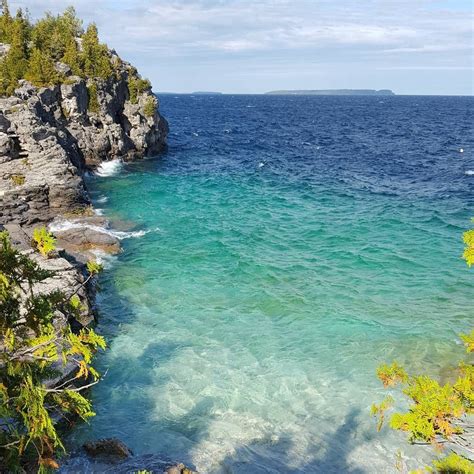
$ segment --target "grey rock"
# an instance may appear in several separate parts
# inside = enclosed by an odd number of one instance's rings
[[[69,76],[72,74],[72,70],[71,69],[68,65],[61,62],[56,62],[55,65],[55,70],[59,73],[65,76]]]
[[[0,58],[8,53],[11,47],[9,44],[4,43],[0,43]]]
[[[89,456],[96,457],[103,457],[115,459],[119,460],[128,458],[133,454],[128,447],[120,440],[116,438],[105,438],[94,441],[91,441],[84,444],[83,447],[86,452]]]

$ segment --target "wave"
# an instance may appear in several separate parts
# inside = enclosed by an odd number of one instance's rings
[[[112,255],[100,249],[92,249],[91,248],[90,253],[94,255],[96,262],[103,266],[106,269],[110,269],[115,261],[117,260],[117,256],[116,255]]]
[[[102,196],[98,198],[97,198],[96,202],[99,203],[106,203],[108,201],[108,197],[106,196]]]
[[[469,176],[470,176],[474,175],[474,170],[468,170],[464,172],[466,173],[465,174]]]
[[[131,238],[139,238],[151,232],[151,230],[128,231],[130,232],[123,231],[119,231],[86,222],[66,220],[67,219],[55,219],[49,226],[49,230],[52,232],[60,232],[75,229],[89,229],[112,236],[120,240]],[[155,229],[156,231],[160,229]]]
[[[122,160],[118,159],[107,161],[102,162],[100,166],[97,169],[95,173],[98,176],[103,177],[114,176],[120,171],[123,166]]]

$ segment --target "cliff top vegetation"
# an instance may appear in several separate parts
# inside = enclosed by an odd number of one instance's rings
[[[15,15],[11,14],[7,0],[2,0],[0,22],[0,43],[6,45],[3,49],[3,56],[0,56],[0,95],[11,95],[18,86],[20,80],[25,79],[39,88],[68,81],[67,75],[58,63],[67,64],[72,74],[87,79],[101,79],[106,80],[113,77],[119,73],[123,64],[117,55],[111,53],[106,44],[100,42],[96,25],[93,23],[84,28],[83,23],[77,16],[73,7],[68,7],[62,14],[56,15],[47,12],[44,17],[34,22],[30,21],[29,12],[18,9]],[[139,78],[136,70],[129,66],[129,88],[133,94],[151,88],[149,81]]]

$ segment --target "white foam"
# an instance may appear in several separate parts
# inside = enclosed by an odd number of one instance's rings
[[[96,170],[95,174],[102,177],[106,177],[116,175],[121,169],[124,163],[119,158],[114,160],[106,161],[102,162],[100,166]]]
[[[99,216],[103,216],[104,214],[104,210],[100,208],[95,208],[94,211],[95,214]]]
[[[100,197],[95,201],[98,203],[103,204],[101,203],[106,203],[108,201],[108,197],[106,196],[102,196]]]
[[[92,224],[86,222],[72,221],[64,219],[55,219],[49,226],[49,230],[53,232],[59,232],[68,230],[73,229],[82,229],[86,228],[89,229],[112,236],[120,240],[131,238],[139,238],[152,231],[148,230],[130,231],[131,232],[113,230],[113,229]]]
[[[474,175],[474,170],[468,170],[464,172],[466,173],[465,174],[469,176],[470,176]]]
[[[117,258],[116,256],[109,254],[102,250],[98,249],[91,249],[90,251],[95,257],[96,262],[103,266],[105,269],[109,269]]]

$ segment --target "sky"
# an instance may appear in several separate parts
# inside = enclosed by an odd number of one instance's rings
[[[143,76],[150,79],[156,92],[220,91],[227,93],[258,93],[279,89],[322,89],[347,88],[391,89],[398,94],[474,95],[474,32],[474,0],[165,0],[31,0],[27,1],[10,1],[11,8],[27,7],[33,19],[48,11],[56,14],[71,4],[86,24],[93,21],[97,24],[101,39],[118,52],[122,58],[134,64]]]

